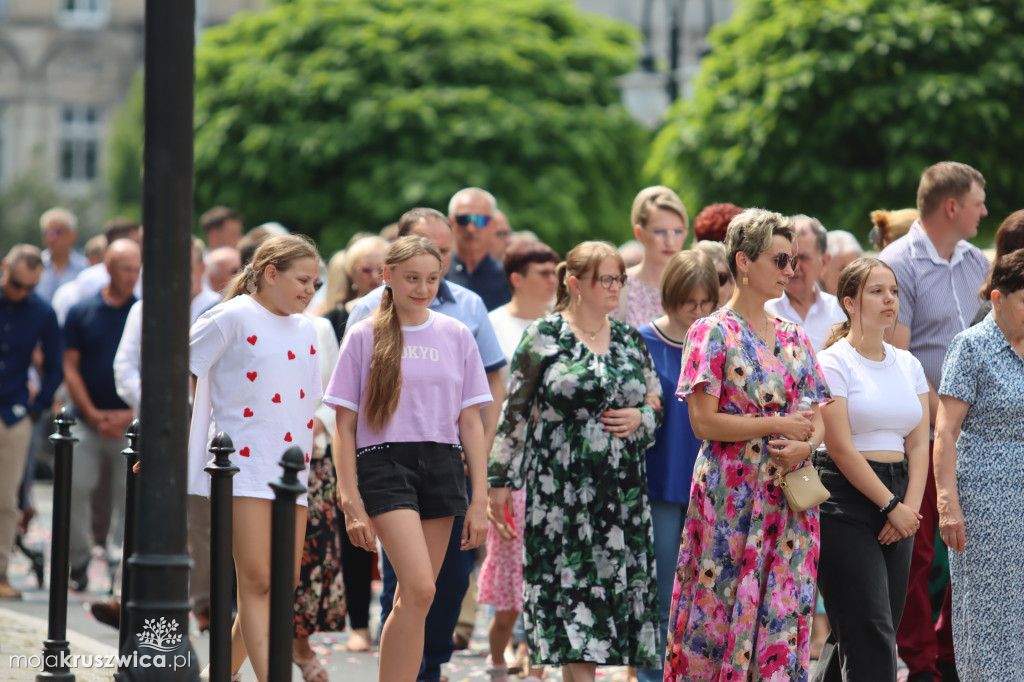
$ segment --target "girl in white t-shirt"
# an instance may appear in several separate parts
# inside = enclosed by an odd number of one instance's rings
[[[929,432],[928,385],[920,362],[908,352],[884,342],[884,333],[896,323],[899,310],[898,286],[893,270],[880,260],[861,257],[844,268],[838,279],[837,296],[848,320],[836,327],[818,359],[834,399],[822,408],[827,450],[815,453],[813,462],[832,497],[820,506],[820,550],[818,582],[832,630],[826,642],[814,676],[816,682],[837,680],[850,681],[896,680],[895,634],[901,618],[907,589],[914,534],[919,526],[929,458]]]
[[[455,516],[465,516],[462,550],[479,546],[487,533],[485,441],[480,406],[491,402],[491,395],[474,336],[461,322],[430,310],[442,276],[442,256],[428,239],[406,235],[389,246],[384,259],[385,292],[373,318],[356,323],[345,336],[336,369],[323,401],[336,408],[334,454],[340,500],[351,544],[373,552],[378,537],[395,570],[398,582],[393,608],[380,636],[379,680],[412,680],[417,676],[422,656],[425,620],[433,598],[437,576],[443,562]],[[467,506],[463,453],[471,476],[473,498]]]
[[[214,434],[223,431],[231,437],[236,451],[231,460],[240,469],[233,479],[233,552],[238,582],[238,615],[232,633],[232,671],[235,675],[248,655],[259,681],[268,680],[269,602],[271,544],[271,507],[274,493],[267,483],[283,474],[278,462],[291,445],[303,449],[307,466],[312,452],[314,408],[322,393],[316,330],[302,313],[318,287],[319,263],[316,247],[309,239],[295,234],[269,238],[257,249],[252,262],[232,281],[226,301],[201,316],[190,331],[190,369],[197,379],[189,449],[189,493],[209,496],[209,476],[203,469],[210,458],[206,451]],[[297,500],[294,558],[297,582],[306,523],[306,495]],[[302,472],[299,480],[306,486],[307,471]]]

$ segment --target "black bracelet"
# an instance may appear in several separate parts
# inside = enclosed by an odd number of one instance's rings
[[[884,507],[879,510],[882,514],[886,515],[895,509],[898,504],[903,500],[897,495],[893,495],[885,507]]]

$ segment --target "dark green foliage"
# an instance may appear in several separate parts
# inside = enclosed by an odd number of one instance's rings
[[[462,186],[477,185],[491,189],[517,229],[532,229],[561,251],[583,239],[628,233],[628,213],[648,139],[622,108],[614,78],[631,70],[636,58],[636,35],[625,25],[582,13],[565,0],[298,0],[278,3],[265,12],[239,15],[226,25],[206,31],[197,53],[195,192],[198,212],[216,203],[234,206],[246,213],[248,226],[271,219],[318,238],[324,253],[339,247],[357,230],[377,230],[413,206],[428,205],[446,212],[448,198]]]
[[[1024,176],[1019,158],[1024,145],[1024,128],[1016,122],[1024,106],[1024,5],[1017,0],[959,1],[911,0],[744,0],[732,18],[712,32],[712,54],[703,62],[693,98],[678,102],[655,142],[645,170],[650,179],[681,188],[688,207],[722,201],[767,207],[785,213],[803,212],[820,217],[828,228],[845,228],[866,239],[871,209],[913,207],[921,170],[940,160],[955,160],[970,164],[986,175],[989,214],[978,242],[987,243],[1001,219],[1023,205],[1019,190]]]

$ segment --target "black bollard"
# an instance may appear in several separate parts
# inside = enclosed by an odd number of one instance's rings
[[[230,454],[235,451],[230,437],[222,431],[214,437],[209,449],[215,460],[204,469],[211,475],[210,588],[210,640],[209,649],[211,682],[229,682],[231,675],[232,584],[234,570],[232,560],[233,477],[240,469],[230,461]]]
[[[272,680],[291,680],[292,651],[294,628],[294,604],[295,598],[294,575],[296,498],[307,489],[298,481],[298,473],[305,468],[305,459],[301,449],[293,446],[285,452],[279,463],[284,472],[282,477],[268,483],[275,493],[272,509],[270,623],[268,678]]]
[[[54,419],[56,430],[48,439],[54,444],[55,456],[53,498],[51,560],[48,624],[48,637],[44,642],[42,671],[36,677],[37,682],[49,681],[74,682],[76,678],[69,670],[69,644],[66,638],[67,620],[67,594],[69,583],[69,534],[73,448],[78,439],[71,434],[71,427],[77,423],[69,410],[65,406]]]
[[[127,595],[131,593],[130,583],[131,575],[129,560],[135,549],[136,506],[137,478],[133,471],[134,466],[140,459],[138,448],[140,429],[139,419],[134,419],[124,433],[130,444],[121,453],[126,459],[126,489],[123,541],[121,564],[121,578],[120,623],[126,625],[119,628],[118,652],[123,655],[129,655],[130,630],[126,626],[129,622]],[[115,680],[121,680],[120,672],[123,667],[119,664]]]

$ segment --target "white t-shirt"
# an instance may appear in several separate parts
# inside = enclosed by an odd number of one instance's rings
[[[500,372],[503,384],[507,386],[511,361],[525,330],[535,320],[516,317],[507,312],[507,306],[501,306],[488,314],[507,364],[501,368]]]
[[[843,338],[817,355],[832,396],[846,398],[853,443],[858,451],[904,451],[904,440],[920,422],[923,416],[919,396],[928,394],[928,385],[920,362],[908,351],[884,344],[886,358],[881,361],[869,360],[861,355]]]
[[[202,315],[192,328],[190,335],[190,370],[198,379],[189,444],[189,494],[209,496],[209,476],[203,469],[212,457],[207,451],[214,434],[222,431],[231,437],[235,450],[231,458],[240,470],[233,480],[235,496],[273,499],[273,490],[266,484],[284,473],[278,463],[286,450],[293,446],[301,448],[308,466],[313,443],[313,416],[317,401],[323,395],[317,334],[311,322],[301,315],[280,316],[269,311],[248,295],[241,295],[216,306]],[[307,485],[308,467],[299,476],[303,485]],[[304,493],[297,502],[307,504]]]
[[[477,344],[470,330],[461,321],[430,310],[429,317],[421,326],[402,327],[404,347],[401,363],[402,386],[396,411],[382,432],[374,432],[366,424],[360,408],[367,385],[373,346],[372,318],[362,320],[348,330],[343,340],[338,363],[324,397],[324,403],[360,413],[356,433],[356,447],[361,448],[388,442],[432,442],[446,444],[459,444],[458,420],[462,410],[470,406],[490,403],[492,398]]]

